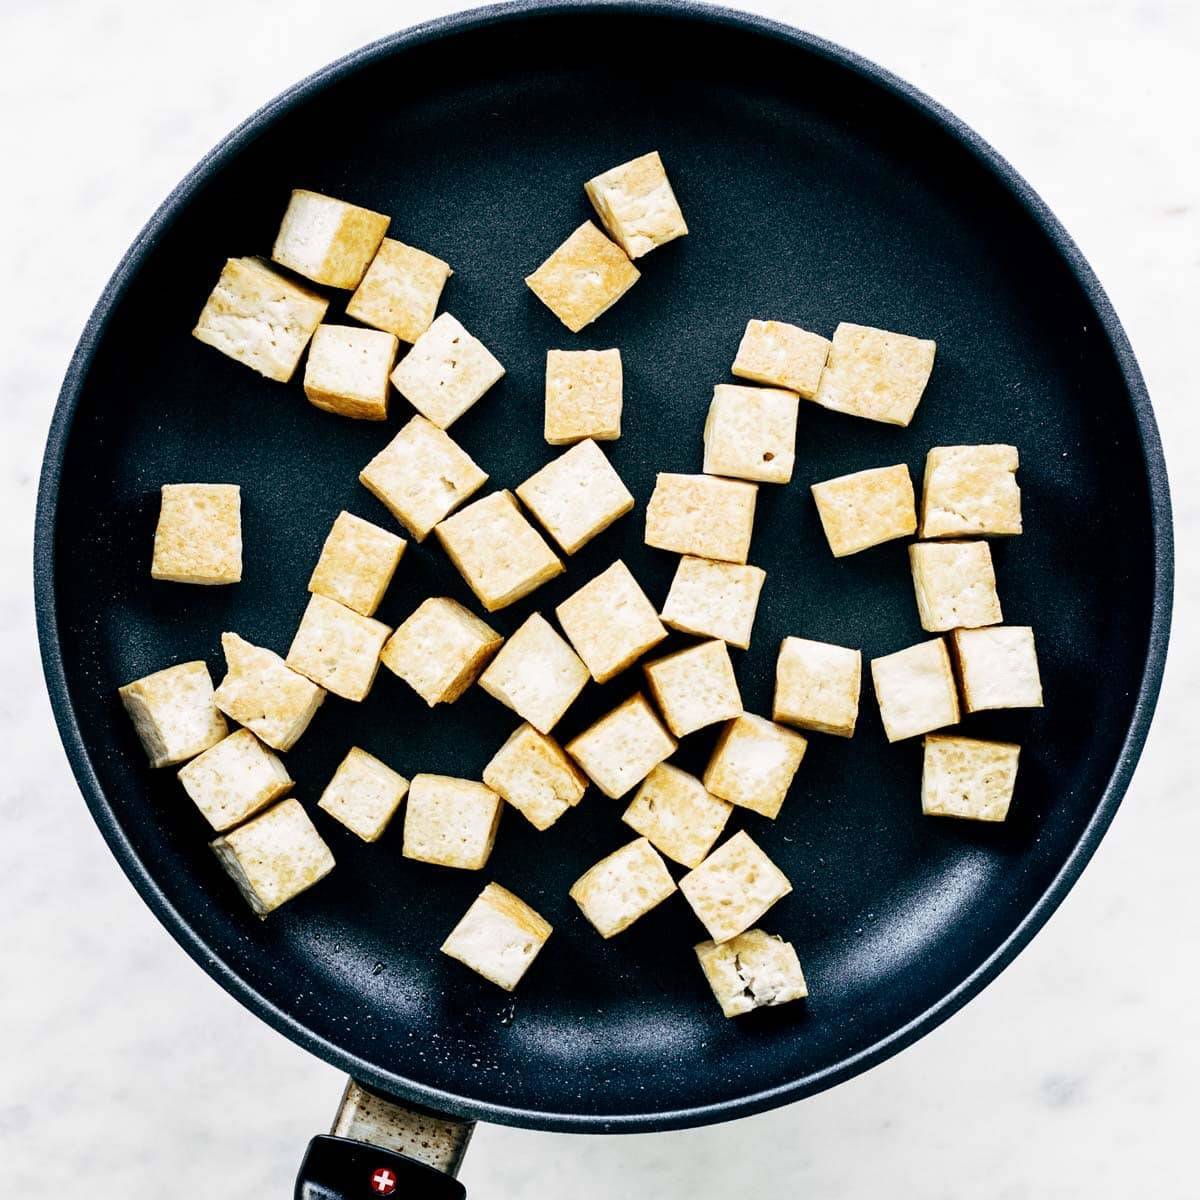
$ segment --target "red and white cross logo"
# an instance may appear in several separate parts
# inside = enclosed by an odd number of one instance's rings
[[[390,1195],[395,1192],[397,1185],[397,1177],[389,1168],[381,1168],[374,1172],[371,1178],[371,1187],[373,1192],[380,1195]]]

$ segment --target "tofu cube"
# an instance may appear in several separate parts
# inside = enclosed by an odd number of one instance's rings
[[[604,172],[585,182],[585,191],[606,230],[631,260],[635,259],[664,244],[689,232],[665,171],[659,152],[653,151]]]
[[[482,487],[489,477],[445,432],[423,417],[415,415],[359,474],[360,482],[382,502],[418,543],[440,522]]]
[[[458,602],[448,597],[431,597],[423,602],[396,630],[384,646],[381,655],[381,663],[411,686],[430,707],[458,700],[478,677],[504,640],[502,636]]]
[[[480,687],[543,734],[549,733],[582,691],[589,678],[588,669],[564,638],[540,614],[534,613],[511,635],[479,678]]]
[[[651,770],[674,753],[677,745],[642,695],[635,694],[580,734],[565,747],[567,752],[606,796],[617,800],[647,777]]]
[[[585,778],[555,741],[524,722],[506,741],[483,770],[483,782],[515,808],[539,831],[547,829],[582,798],[587,786]]]
[[[240,582],[242,571],[242,546],[240,486],[226,484],[168,484],[162,486],[160,513],[155,534],[151,574],[157,580],[205,585],[221,585]]]
[[[359,285],[347,305],[346,314],[364,324],[391,334],[407,343],[413,343],[433,322],[445,283],[453,273],[448,264],[432,255],[394,239],[384,238]]]
[[[441,946],[442,952],[457,960],[506,991],[512,992],[551,934],[552,926],[526,903],[500,885],[489,882]]]
[[[923,487],[921,533],[922,538],[1016,535],[1022,532],[1021,495],[1015,477],[1019,462],[1018,449],[1010,444],[933,447],[927,454]]]
[[[724,943],[748,929],[779,900],[792,891],[791,884],[782,872],[744,831],[739,831],[715,850],[699,865],[681,879],[679,888],[715,943]]]
[[[487,611],[492,612],[512,604],[564,571],[563,564],[520,511],[511,493],[501,490],[474,502],[438,524],[435,531],[442,546],[468,585]]]
[[[701,863],[723,831],[732,812],[732,806],[709,793],[695,776],[664,762],[655,767],[643,782],[621,819],[638,834],[647,838],[661,854],[692,869]]]
[[[741,649],[749,647],[761,590],[766,578],[766,572],[757,567],[684,556],[680,560],[661,614],[662,621],[671,628],[699,636],[719,638]]]
[[[587,919],[605,939],[615,936],[676,891],[676,886],[662,858],[646,838],[638,838],[598,862],[575,882],[569,892]]]
[[[286,664],[334,694],[348,700],[361,701],[369,692],[376,674],[381,650],[392,630],[382,622],[362,615],[323,596],[312,594],[287,656]]]
[[[336,519],[324,543],[320,557],[308,584],[309,592],[327,597],[365,616],[372,616],[381,602],[407,544],[404,539],[346,511],[342,511]]]
[[[375,842],[388,826],[409,789],[409,781],[377,758],[357,747],[352,747],[321,795],[318,806],[366,842]]]
[[[570,351],[550,349],[547,354],[545,389],[544,438],[550,445],[566,445],[588,438],[598,440],[615,440],[620,437],[623,402],[623,374],[619,349]]]
[[[653,547],[702,558],[746,564],[753,530],[757,484],[702,475],[659,473],[646,513],[645,543]]]
[[[634,498],[595,441],[589,439],[579,443],[539,470],[516,488],[516,495],[565,553],[572,554],[634,507]]]
[[[919,542],[909,546],[910,561],[921,625],[927,631],[940,632],[960,627],[975,628],[1001,622],[1002,616],[989,545],[986,541],[967,542]]]
[[[807,740],[799,734],[752,714],[742,714],[730,722],[722,732],[704,773],[703,784],[712,794],[737,806],[749,809],[771,819],[777,817],[807,748]]]
[[[831,344],[827,338],[787,323],[752,319],[748,323],[731,370],[733,375],[758,383],[789,390],[808,400],[812,400],[816,394]]]
[[[1015,785],[1020,747],[1014,744],[950,736],[927,736],[924,740],[924,760],[922,784],[922,810],[925,815],[953,817],[989,822],[1002,822],[1007,816]]]
[[[958,664],[964,705],[967,712],[1012,708],[1043,707],[1043,698],[1033,630],[1026,626],[993,626],[986,628],[954,630],[951,636]]]
[[[269,379],[285,383],[291,379],[305,349],[328,309],[328,300],[277,273],[256,258],[229,258],[192,331],[194,337]]]
[[[597,683],[607,682],[668,636],[652,604],[623,561],[619,559],[556,607],[556,614],[568,639]]]
[[[214,702],[214,691],[207,664],[201,661],[190,661],[164,669],[125,685],[118,690],[119,696],[132,721],[153,768],[176,765],[194,757],[220,741],[228,732],[226,722]]]
[[[944,639],[936,638],[871,661],[873,684],[886,736],[893,742],[956,724],[960,718],[958,698],[949,655]]]
[[[570,331],[577,333],[604,313],[633,286],[641,275],[624,251],[609,239],[589,220],[575,230],[567,240],[524,282]]]
[[[215,705],[230,718],[254,732],[260,739],[275,750],[288,751],[306,729],[326,695],[325,690],[292,669],[274,652],[252,644],[233,633],[225,632],[221,639],[228,671],[214,695]]]
[[[317,283],[341,289],[353,289],[358,286],[381,243],[390,223],[388,216],[311,191],[293,190],[272,251],[272,259]]]
[[[835,330],[825,367],[814,400],[825,408],[893,425],[907,426],[911,421],[932,371],[936,349],[936,342],[889,331],[841,322]]]
[[[335,866],[333,856],[300,803],[295,798],[289,798],[211,843],[212,849],[255,913],[262,918],[324,878]]]
[[[833,555],[838,558],[853,554],[890,540],[913,535],[917,526],[913,486],[907,465],[901,465],[865,470],[812,485],[811,490],[826,537]]]
[[[321,325],[314,334],[306,365],[304,387],[307,398],[317,408],[347,417],[370,420],[385,420],[388,414],[389,378],[398,350],[398,340],[394,335],[376,330],[336,325]]]
[[[392,373],[392,383],[420,414],[444,430],[471,408],[505,373],[504,367],[478,339],[468,332],[456,318],[444,311],[420,336]]]
[[[807,997],[808,991],[798,958],[792,945],[777,936],[769,935],[758,929],[751,929],[723,943],[708,941],[698,944],[695,949],[700,965],[725,1016],[732,1018],[762,1007],[776,1006]]]
[[[673,735],[678,738],[742,713],[742,701],[727,647],[723,641],[712,640],[666,655],[643,666],[649,689]]]
[[[862,651],[796,637],[783,638],[777,662],[773,712],[773,719],[777,722],[843,737],[852,737],[855,729],[860,699]]]
[[[502,799],[483,783],[446,776],[423,774],[413,777],[405,815],[403,853],[405,857],[436,865],[462,869],[479,870],[485,866],[493,847],[502,809]]]
[[[796,433],[799,398],[795,393],[774,388],[721,385],[715,387],[704,430],[704,468],[705,473],[755,481],[784,484],[790,481],[794,467]]]
[[[184,789],[214,830],[220,832],[240,823],[286,793],[293,783],[282,761],[268,749],[247,729],[239,729],[186,764],[177,774]]]

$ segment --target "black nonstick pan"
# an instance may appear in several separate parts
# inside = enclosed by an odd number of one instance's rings
[[[838,48],[758,18],[693,4],[549,4],[485,8],[372,44],[299,85],[253,117],[187,176],[138,238],[95,309],[66,378],[47,446],[38,511],[36,581],[41,648],[57,721],[85,800],[129,878],[174,937],[218,982],[271,1025],[385,1098],[457,1117],[579,1132],[666,1129],[741,1116],[815,1093],[879,1062],[944,1020],[1012,960],[1067,893],[1114,815],[1146,735],[1166,653],[1173,568],[1166,474],[1147,394],[1126,338],[1095,277],[1054,217],[1011,168],[956,119],[894,77]],[[342,508],[392,524],[356,475],[409,414],[399,397],[387,426],[332,417],[188,336],[226,256],[268,252],[291,187],[311,187],[393,215],[393,235],[442,256],[456,268],[442,303],[500,357],[508,374],[453,430],[498,486],[514,487],[555,453],[540,436],[546,349],[620,346],[625,366],[625,432],[608,450],[639,506],[572,559],[567,574],[494,618],[506,634],[621,556],[660,604],[676,559],[642,544],[642,514],[657,471],[698,471],[704,415],[749,317],[773,317],[827,333],[842,319],[933,337],[940,346],[931,383],[910,428],[886,427],[803,405],[793,485],[761,490],[752,558],[769,573],[750,651],[734,655],[747,710],[769,714],[775,653],[788,633],[886,653],[922,640],[903,542],[834,561],[820,529],[808,484],[862,468],[906,462],[918,480],[931,445],[1004,441],[1020,447],[1026,533],[993,546],[1006,621],[1036,627],[1047,707],[967,718],[966,731],[1022,743],[1020,776],[1010,820],[990,828],[920,816],[921,739],[888,746],[869,695],[852,741],[815,736],[779,820],[737,815],[795,885],[764,923],[794,942],[810,983],[809,1001],[726,1021],[712,1000],[691,949],[704,933],[678,896],[611,941],[601,941],[566,895],[574,878],[629,838],[618,804],[595,792],[545,834],[508,812],[484,877],[404,860],[399,825],[369,846],[314,809],[320,791],[351,744],[373,751],[400,770],[477,777],[516,719],[478,689],[433,712],[386,670],[362,705],[329,699],[287,763],[339,864],[325,881],[263,922],[253,917],[208,849],[211,833],[170,772],[151,773],[117,697],[117,686],[175,662],[202,657],[219,679],[223,629],[285,653],[306,602],[306,582],[330,523]],[[663,155],[692,233],[645,258],[639,285],[583,335],[569,335],[521,281],[589,212],[581,184],[597,172],[656,147]],[[239,586],[201,589],[151,581],[148,563],[161,483],[234,481],[243,487],[245,571]],[[555,934],[512,1000],[436,950],[487,878],[510,886],[555,924]],[[379,616],[394,626],[430,593],[475,603],[433,539],[409,549]],[[558,731],[566,738],[640,685],[638,670],[587,692]],[[680,748],[679,765],[700,771],[714,737],[696,734]]]

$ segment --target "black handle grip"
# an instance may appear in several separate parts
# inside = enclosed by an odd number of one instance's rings
[[[412,1158],[359,1141],[331,1136],[318,1136],[311,1140],[296,1182],[294,1200],[375,1200],[390,1196],[398,1200],[465,1200],[466,1190],[456,1179]]]

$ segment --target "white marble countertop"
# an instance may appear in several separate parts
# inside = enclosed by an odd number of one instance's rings
[[[1184,699],[1200,690],[1200,402],[1195,368],[1200,285],[1200,7],[1187,0],[840,0],[836,5],[760,0],[750,6],[847,45],[905,77],[962,116],[1015,164],[1062,218],[1106,284],[1145,368],[1172,470],[1179,556],[1175,638],[1158,717],[1129,797],[1084,878],[1033,944],[978,1000],[911,1050],[836,1090],[764,1116],[681,1134],[585,1138],[481,1127],[463,1175],[473,1197],[519,1200],[555,1193],[579,1200],[628,1194],[679,1197],[780,1194],[870,1200],[885,1194],[927,1200],[1194,1196],[1195,1083],[1200,1067],[1195,866],[1200,820],[1191,759],[1195,717]],[[71,348],[113,265],[163,196],[212,144],[262,102],[330,59],[395,28],[460,6],[436,1],[210,0],[199,8],[144,0],[7,0],[0,10],[0,346],[0,664],[4,770],[0,774],[0,1027],[0,1192],[9,1197],[286,1197],[306,1139],[330,1121],[342,1084],[339,1075],[259,1023],[201,974],[158,925],[120,874],[80,801],[51,721],[33,637],[29,563],[34,496],[44,434]]]

